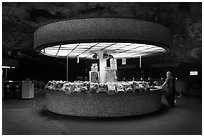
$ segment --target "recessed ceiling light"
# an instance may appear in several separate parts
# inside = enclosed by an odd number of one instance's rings
[[[48,47],[41,50],[41,53],[49,56],[62,57],[76,57],[78,56],[88,58],[92,58],[92,55],[94,55],[94,51],[103,49],[104,50],[108,50],[110,54],[111,52],[114,54],[112,54],[114,58],[123,58],[121,57],[132,58],[137,57],[141,55],[145,55],[143,54],[144,52],[148,52],[146,55],[148,55],[165,52],[165,49],[161,47],[158,47],[154,45],[150,45],[133,43],[79,43],[75,44],[69,44],[58,46]],[[87,56],[87,52],[91,54],[91,56]],[[134,53],[135,54],[130,54],[130,53]]]

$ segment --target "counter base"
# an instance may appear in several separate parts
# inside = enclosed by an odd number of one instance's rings
[[[145,93],[118,93],[110,95],[102,93],[78,93],[66,94],[62,92],[46,90],[46,107],[48,110],[59,114],[75,116],[97,117],[117,117],[128,116],[139,115],[153,112],[157,110],[161,107],[161,92],[159,91],[152,91]]]

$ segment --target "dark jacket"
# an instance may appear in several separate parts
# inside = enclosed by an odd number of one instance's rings
[[[167,92],[170,93],[175,93],[176,92],[175,87],[175,78],[173,77],[168,77],[170,78],[166,78]]]

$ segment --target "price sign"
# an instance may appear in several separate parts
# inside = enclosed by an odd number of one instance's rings
[[[114,70],[117,70],[117,60],[115,59],[110,59],[110,68]]]
[[[122,65],[126,65],[126,58],[122,58]]]

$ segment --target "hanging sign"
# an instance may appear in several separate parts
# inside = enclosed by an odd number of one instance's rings
[[[198,75],[198,71],[190,71],[190,75]]]
[[[68,55],[67,58],[67,65],[66,63],[67,71],[67,82],[69,77],[68,76],[68,69],[69,71],[68,66]]]
[[[111,60],[110,58],[110,68],[114,70],[117,70],[117,60],[112,58]]]
[[[122,65],[126,65],[126,58],[122,58]]]
[[[141,62],[142,64],[141,60],[142,62],[141,57],[140,55],[140,60],[139,65],[141,69],[141,64],[142,66]]]
[[[77,63],[79,63],[79,56],[77,56]]]
[[[98,83],[99,81],[99,72],[91,71],[89,71],[89,81],[94,83]]]
[[[97,63],[93,63],[91,67],[91,71],[98,72],[98,67]]]

